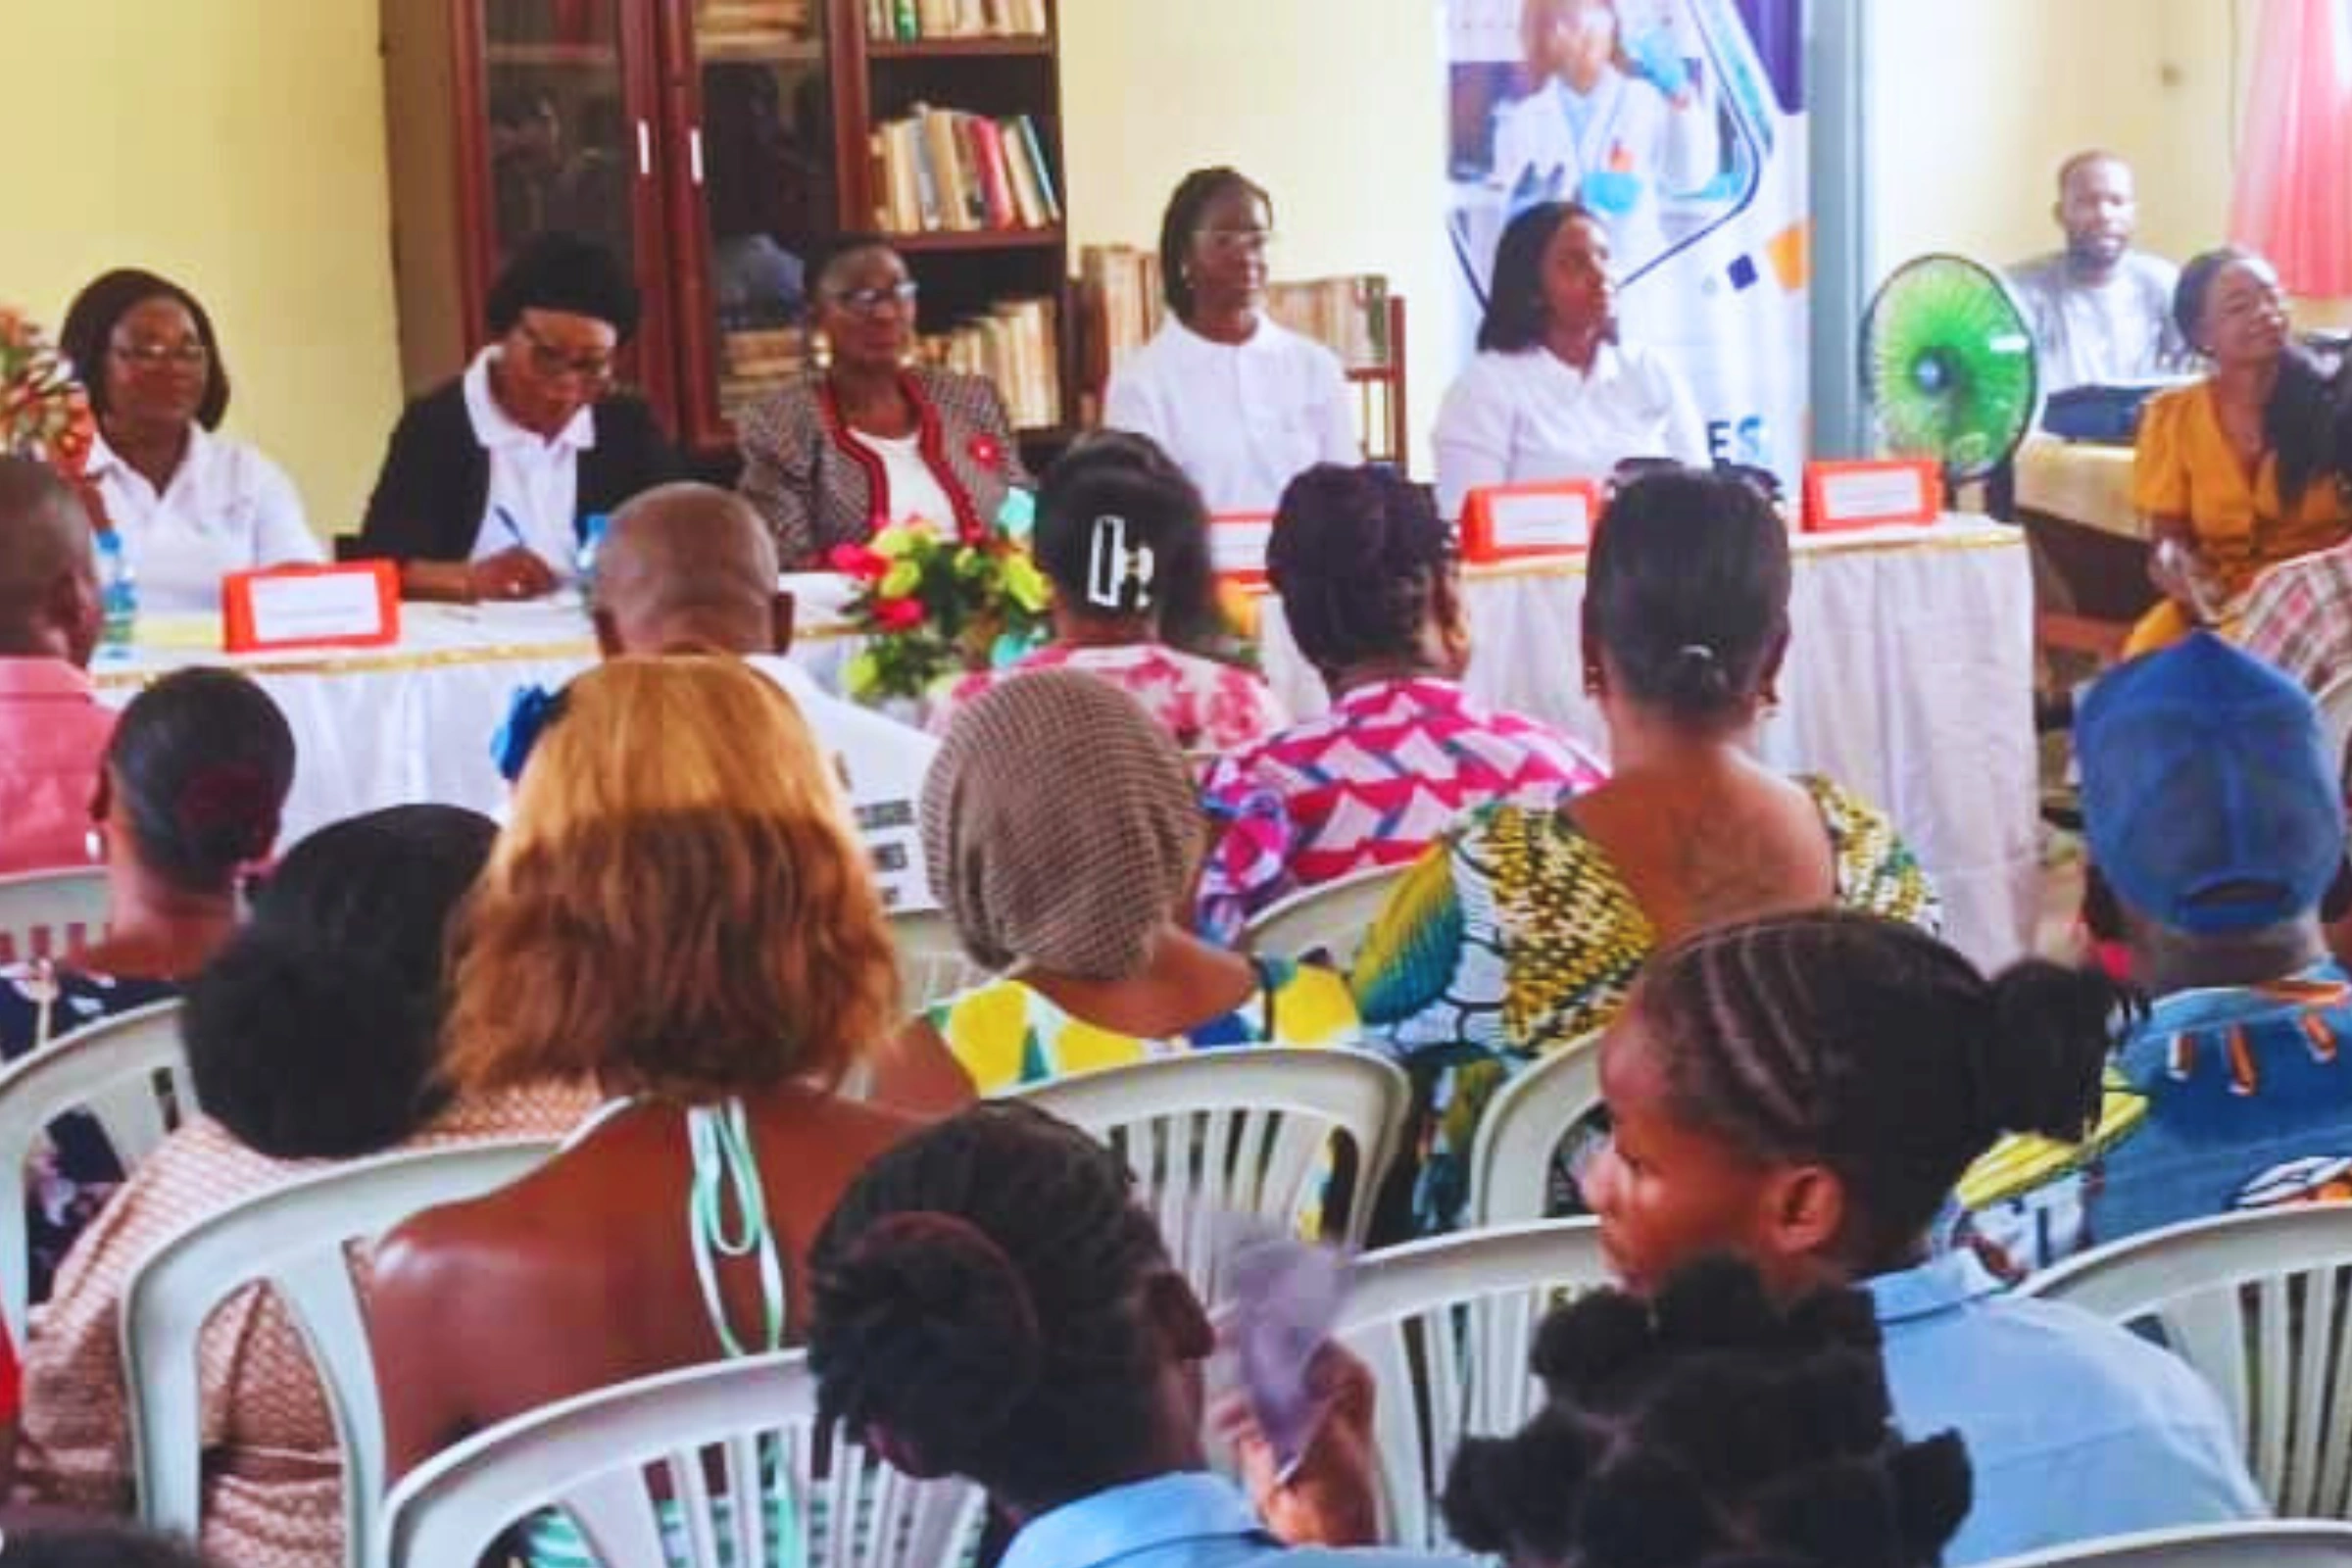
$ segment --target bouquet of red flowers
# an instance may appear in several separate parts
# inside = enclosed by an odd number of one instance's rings
[[[1026,547],[1030,497],[1015,491],[990,531],[969,539],[915,518],[884,527],[866,544],[839,545],[828,557],[831,567],[860,583],[847,612],[867,640],[846,668],[845,687],[858,701],[923,697],[946,677],[1011,662],[1044,641],[1051,589]]]

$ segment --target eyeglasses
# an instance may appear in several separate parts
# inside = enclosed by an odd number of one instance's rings
[[[919,286],[913,279],[904,279],[892,285],[833,291],[826,296],[829,303],[853,316],[868,318],[880,316],[886,306],[895,305],[903,311],[912,311],[919,296]]]
[[[592,385],[601,385],[612,379],[614,365],[612,354],[594,352],[572,355],[538,335],[527,323],[516,322],[516,330],[528,346],[531,366],[535,372],[546,379],[555,380],[569,376]]]
[[[1212,254],[1221,256],[1263,255],[1275,242],[1276,234],[1270,228],[1208,228],[1199,231],[1199,236],[1204,248]]]
[[[193,369],[203,368],[209,365],[211,356],[209,346],[199,341],[184,341],[173,345],[156,342],[117,343],[110,345],[111,353],[119,360],[140,370],[154,370],[172,367]]]

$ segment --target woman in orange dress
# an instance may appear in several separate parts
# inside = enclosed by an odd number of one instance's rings
[[[2249,252],[2226,248],[2200,255],[2182,270],[2173,308],[2184,337],[2214,364],[2209,377],[2153,398],[2143,413],[2134,459],[2133,497],[2156,547],[2150,574],[2167,597],[2139,622],[2127,645],[2127,657],[2166,647],[2199,623],[2215,620],[2268,566],[2352,539],[2352,505],[2347,504],[2348,453],[2337,451],[2329,381],[2291,341],[2280,284],[2267,261]]]

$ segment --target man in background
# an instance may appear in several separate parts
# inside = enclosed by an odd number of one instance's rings
[[[82,498],[47,465],[28,458],[0,454],[0,874],[88,865],[92,801],[115,714],[97,700],[86,670],[100,638],[104,612],[93,554],[91,515]]]
[[[774,539],[761,518],[737,495],[705,485],[680,483],[646,491],[616,513],[598,550],[592,612],[598,640],[605,657],[689,653],[730,654],[745,658],[786,691],[840,773],[889,909],[934,907],[925,876],[916,811],[923,777],[940,743],[919,731],[824,692],[808,673],[783,656],[792,638],[793,600],[780,589]]]
[[[2065,250],[2015,267],[2010,277],[2028,309],[2036,341],[2042,392],[2047,394],[2078,386],[2138,381],[2186,369],[2191,356],[2173,318],[2172,298],[2179,271],[2171,263],[2132,247],[2136,218],[2134,182],[2130,166],[2110,152],[2091,150],[2073,155],[2060,167],[2055,217],[2066,236]]]

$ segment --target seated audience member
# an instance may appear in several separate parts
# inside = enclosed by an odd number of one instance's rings
[[[1674,1568],[1760,1559],[1793,1568],[1935,1568],[1970,1505],[1970,1470],[1963,1443],[1947,1432],[1911,1444],[1895,1428],[1871,1298],[1858,1290],[1827,1288],[1786,1303],[1771,1301],[1749,1265],[1718,1259],[1682,1270],[1647,1303],[1612,1290],[1586,1294],[1541,1325],[1531,1363],[1545,1387],[1545,1403],[1515,1436],[1466,1439],[1452,1460],[1442,1503],[1449,1534],[1469,1550],[1498,1554],[1513,1568]],[[1725,1413],[1740,1411],[1738,1433],[1726,1442]]]
[[[965,676],[935,706],[930,722],[935,732],[945,733],[957,707],[1007,679],[1041,668],[1077,668],[1122,687],[1141,702],[1188,752],[1230,750],[1264,737],[1286,718],[1263,678],[1200,652],[1219,628],[1201,500],[1191,481],[1146,437],[1112,431],[1085,437],[1049,469],[1038,492],[1034,546],[1037,563],[1054,586],[1053,642],[1010,666]]]
[[[0,1568],[212,1568],[208,1561],[177,1540],[126,1525],[99,1524],[67,1524],[60,1522],[9,1527],[4,1547],[0,1545]]]
[[[0,970],[0,1057],[16,1059],[110,1015],[172,999],[210,962],[236,930],[241,884],[271,853],[294,767],[294,741],[283,716],[260,686],[227,669],[191,668],[167,675],[132,699],[114,731],[85,817],[108,878],[108,930],[88,947]],[[40,1300],[64,1253],[122,1174],[96,1121],[77,1113],[55,1123],[26,1192],[32,1258],[28,1298]]]
[[[1293,640],[1332,694],[1332,709],[1216,761],[1206,777],[1202,798],[1223,830],[1208,858],[1200,896],[1200,927],[1220,940],[1233,941],[1247,918],[1287,895],[1365,869],[1411,861],[1465,809],[1507,799],[1543,807],[1599,782],[1604,772],[1577,743],[1534,720],[1482,708],[1460,686],[1469,649],[1451,538],[1422,489],[1384,469],[1320,466],[1305,471],[1285,490],[1268,547],[1267,567]]]
[[[2079,1150],[2026,1139],[1996,1149],[1961,1188],[1978,1238],[1998,1245],[2020,1270],[2040,1268],[2075,1250],[2187,1219],[2352,1196],[2352,1070],[2336,1048],[2352,1036],[2352,976],[2327,953],[2320,905],[2345,867],[2344,810],[2312,699],[2287,679],[2205,631],[2175,647],[2119,668],[2091,689],[2075,731],[2090,858],[2094,935],[2127,944],[2133,977],[2156,1001],[2123,1043],[2110,1074],[2098,1136]]]
[[[570,1395],[741,1353],[768,1352],[798,1338],[809,1301],[802,1262],[823,1217],[849,1181],[908,1125],[836,1092],[890,1028],[893,952],[877,895],[821,755],[785,695],[734,660],[674,657],[611,661],[572,681],[523,769],[513,815],[457,934],[448,1067],[462,1094],[553,1080],[595,1087],[608,1102],[547,1165],[502,1192],[415,1216],[379,1248],[371,1325],[395,1476],[477,1429]],[[530,1561],[579,1561],[584,1552],[567,1520],[552,1516],[531,1533]]]
[[[2077,152],[2060,167],[2054,217],[2065,236],[2065,249],[2013,268],[2009,278],[2028,308],[2034,331],[2040,388],[2045,395],[2082,385],[2112,385],[2145,380],[2186,368],[2192,359],[2171,309],[2180,270],[2164,259],[2132,248],[2136,212],[2133,172],[2122,158],[2102,150]]]
[[[230,384],[212,320],[196,299],[176,284],[146,271],[121,269],[98,277],[74,300],[61,330],[61,347],[87,387],[100,431],[85,467],[135,575],[142,611],[218,612],[224,574],[276,564],[315,563],[323,557],[292,482],[273,462],[247,444],[215,434],[229,405]]]
[[[935,738],[831,694],[785,656],[792,637],[793,599],[779,590],[774,542],[757,514],[739,496],[700,484],[674,484],[647,492],[616,513],[599,557],[591,611],[604,656],[721,653],[742,656],[788,693],[843,780],[890,906],[929,904],[914,817],[925,772],[939,748]]]
[[[454,808],[414,805],[364,815],[323,829],[297,846],[256,896],[252,919],[192,987],[183,1025],[196,1097],[205,1108],[139,1165],[65,1260],[51,1301],[34,1312],[28,1344],[24,1476],[45,1501],[120,1514],[133,1505],[133,1472],[121,1324],[126,1283],[155,1247],[190,1226],[329,1164],[390,1150],[528,1137],[553,1141],[578,1122],[592,1103],[584,1092],[554,1089],[454,1101],[438,1076],[444,948],[451,917],[485,861],[495,830],[485,817]],[[201,1340],[201,1429],[206,1460],[202,1543],[226,1562],[333,1567],[344,1562],[342,1481],[334,1430],[302,1335],[274,1297],[256,1289],[226,1302]]]
[[[1274,238],[1271,197],[1234,169],[1195,170],[1179,184],[1164,212],[1159,253],[1167,318],[1152,340],[1120,365],[1106,388],[1102,423],[1151,438],[1189,475],[1213,513],[1270,513],[1293,476],[1318,463],[1356,465],[1362,458],[1343,366],[1331,349],[1283,327],[1266,313],[1267,252]]]
[[[1277,957],[1246,957],[1201,942],[1183,929],[1205,834],[1191,775],[1177,748],[1132,699],[1089,675],[1044,670],[1004,684],[961,710],[923,789],[922,827],[934,892],[974,960],[1002,976],[934,1005],[903,1035],[899,1052],[882,1066],[879,1097],[911,1108],[936,1109],[1043,1079],[1168,1054],[1261,1045],[1321,1046],[1353,1041],[1358,1022],[1343,977]]]
[[[90,520],[80,498],[47,464],[0,453],[0,875],[86,865],[89,809],[115,714],[98,701],[86,672],[101,636],[103,606],[93,559]]]
[[[2157,395],[2143,409],[2137,433],[2132,492],[2156,547],[2150,574],[2167,597],[2135,626],[2125,652],[2134,656],[2175,642],[2193,626],[2218,619],[2265,567],[2352,539],[2352,453],[2334,427],[2339,416],[2328,379],[2307,352],[2291,343],[2284,296],[2271,264],[2250,252],[2226,249],[2202,253],[2184,268],[2174,297],[2174,318],[2186,338],[2214,367],[2205,380]]]
[[[1446,835],[1407,873],[1359,953],[1353,984],[1370,1030],[1422,1078],[1438,1115],[1413,1215],[1420,1229],[1448,1229],[1464,1200],[1462,1159],[1486,1100],[1508,1072],[1607,1023],[1652,951],[1701,926],[1771,911],[1838,905],[1936,926],[1941,916],[1928,880],[1886,817],[1826,778],[1785,778],[1754,760],[1749,743],[1774,695],[1789,634],[1790,565],[1786,528],[1758,493],[1734,477],[1672,471],[1636,480],[1612,503],[1592,554],[1584,611],[1585,683],[1607,720],[1612,778],[1559,807],[1490,806]]]
[[[630,496],[674,477],[678,462],[649,409],[634,396],[612,393],[617,357],[640,323],[640,297],[627,268],[601,245],[567,233],[547,233],[532,240],[509,262],[491,288],[485,310],[494,341],[477,354],[463,375],[409,405],[396,427],[367,510],[360,545],[363,555],[401,563],[404,594],[416,599],[472,601],[538,598],[577,578],[588,518],[614,512]]]
[[[1630,1288],[1644,1293],[1698,1255],[1726,1251],[1751,1260],[1780,1294],[1856,1281],[1875,1298],[1896,1421],[1907,1432],[1958,1431],[1975,1467],[1975,1504],[1946,1560],[1963,1565],[2127,1532],[2258,1517],[2264,1510],[2220,1401],[2190,1369],[2158,1347],[2077,1307],[2008,1298],[1970,1250],[1931,1250],[1928,1233],[1964,1170],[2007,1132],[2076,1140],[2093,1124],[2119,993],[2102,975],[2029,961],[1988,982],[1962,957],[1916,928],[1848,911],[1811,911],[1713,929],[1657,956],[1600,1048],[1599,1070],[1613,1132],[1582,1177],[1609,1259]]]
[[[877,234],[841,235],[813,265],[809,323],[814,346],[812,369],[751,410],[743,420],[741,492],[767,522],[787,571],[823,570],[829,552],[843,545],[862,545],[884,525],[920,518],[944,533],[974,534],[993,525],[1010,490],[1027,484],[1008,412],[997,387],[986,377],[914,363],[917,286],[899,253]]]
[[[1604,479],[1628,458],[1670,458],[1694,466],[1708,463],[1707,439],[1690,392],[1673,367],[1653,350],[1619,343],[1607,228],[1592,212],[1572,202],[1547,202],[1513,219],[1498,244],[1487,308],[1478,335],[1479,354],[1446,393],[1435,429],[1438,503],[1443,516],[1457,518],[1468,491],[1480,487],[1560,478]]]
[[[987,1102],[913,1136],[864,1168],[825,1224],[811,1259],[815,1282],[809,1351],[823,1417],[858,1434],[896,1468],[916,1477],[959,1476],[987,1489],[996,1511],[1017,1531],[1002,1559],[1004,1568],[1440,1568],[1450,1560],[1414,1554],[1284,1549],[1235,1484],[1209,1471],[1202,1442],[1201,1367],[1217,1342],[1205,1310],[1174,1264],[1122,1158],[1088,1135],[1019,1102]],[[1316,1441],[1369,1443],[1368,1392],[1356,1389],[1343,1432]],[[1362,1540],[1370,1521],[1345,1520],[1345,1539]]]

